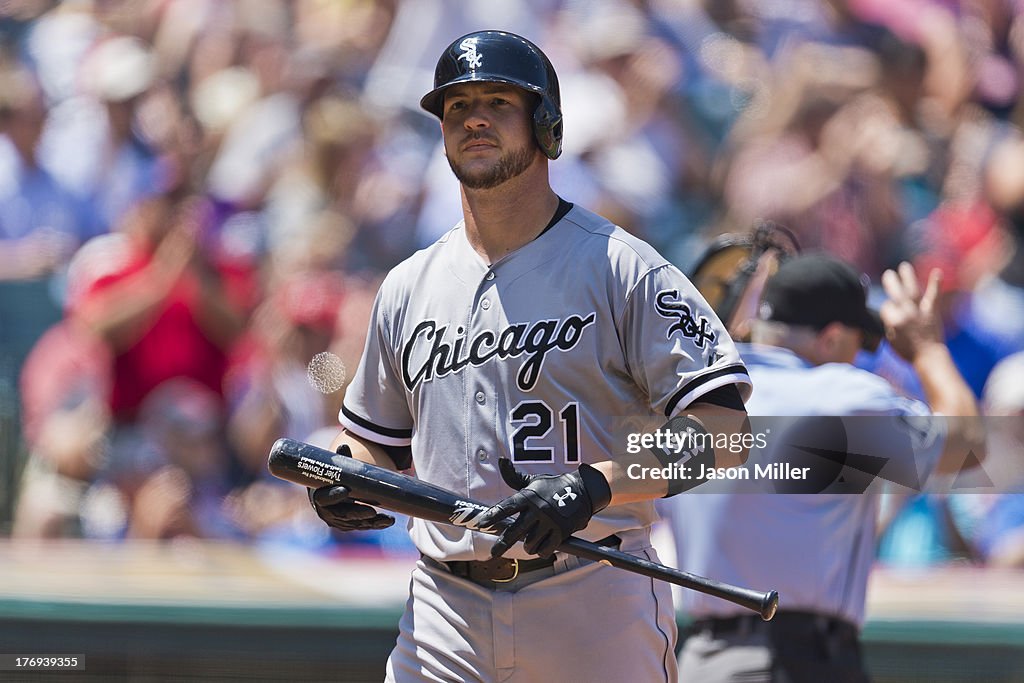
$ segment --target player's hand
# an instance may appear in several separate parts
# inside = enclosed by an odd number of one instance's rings
[[[479,528],[487,528],[517,513],[519,517],[501,534],[491,551],[492,558],[501,556],[518,541],[522,540],[527,553],[540,556],[549,556],[574,532],[586,527],[594,513],[606,507],[612,495],[603,474],[585,463],[577,471],[559,475],[529,475],[517,471],[509,459],[502,458],[499,462],[499,469],[505,482],[518,492],[495,505],[478,519]]]
[[[390,527],[396,521],[394,517],[378,512],[372,507],[349,499],[349,489],[344,486],[326,486],[316,489],[308,489],[310,501],[318,516],[331,527],[343,531],[377,530]]]
[[[334,485],[307,489],[310,502],[317,514],[328,526],[343,531],[380,530],[392,526],[396,521],[394,517],[376,511],[373,507],[350,499],[348,487],[340,485]],[[343,444],[336,449],[340,455],[351,456],[351,451]]]

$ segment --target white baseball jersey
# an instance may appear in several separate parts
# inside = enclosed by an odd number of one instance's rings
[[[377,296],[363,357],[347,391],[339,418],[347,431],[376,443],[411,447],[417,477],[489,505],[512,494],[497,470],[499,456],[509,457],[522,472],[554,475],[573,470],[581,464],[617,459],[627,445],[619,423],[632,418],[659,424],[714,388],[736,383],[745,399],[750,392],[749,377],[725,328],[686,277],[649,245],[583,208],[575,207],[534,240],[489,266],[469,244],[463,223],[389,272]],[[414,518],[410,528],[414,543],[425,554],[439,560],[487,560],[494,536]],[[593,541],[617,532],[649,527],[656,515],[652,502],[606,507],[579,536]],[[528,558],[520,543],[506,556]]]

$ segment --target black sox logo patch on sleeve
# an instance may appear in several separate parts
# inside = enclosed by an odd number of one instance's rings
[[[694,316],[691,307],[682,301],[678,289],[668,289],[658,292],[655,299],[655,307],[658,314],[664,318],[673,321],[667,330],[666,337],[671,337],[673,333],[678,332],[684,337],[692,339],[697,347],[703,349],[708,342],[713,343],[717,336],[708,318],[702,315]]]
[[[405,343],[401,359],[404,385],[411,392],[422,382],[460,372],[468,366],[479,367],[494,359],[502,360],[526,355],[526,359],[516,377],[517,385],[524,391],[529,391],[537,384],[546,355],[552,350],[569,351],[578,344],[586,328],[596,321],[596,313],[585,316],[571,315],[564,319],[552,319],[510,325],[502,330],[482,330],[470,339],[464,327],[458,326],[450,342],[446,339],[449,327],[429,318],[418,323]]]

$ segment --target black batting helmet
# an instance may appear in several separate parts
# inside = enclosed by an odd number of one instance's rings
[[[445,89],[453,85],[466,82],[494,82],[511,84],[539,96],[539,102],[532,116],[534,137],[547,158],[554,159],[561,153],[562,121],[558,80],[552,64],[538,47],[521,36],[503,31],[486,30],[468,34],[457,39],[446,48],[437,63],[434,76],[434,88],[420,100],[423,109],[443,119],[443,102]]]

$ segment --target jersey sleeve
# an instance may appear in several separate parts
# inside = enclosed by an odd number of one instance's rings
[[[411,444],[413,428],[413,420],[392,344],[393,332],[390,328],[391,317],[387,315],[385,290],[383,286],[376,298],[371,315],[365,347],[356,372],[347,389],[339,415],[339,421],[346,430],[364,439],[388,446],[407,446]]]
[[[627,364],[635,382],[649,395],[651,408],[669,418],[708,392],[734,383],[745,401],[752,391],[750,378],[733,342],[720,320],[689,280],[675,267],[666,265],[647,272],[627,295],[627,301],[619,326]]]

